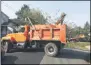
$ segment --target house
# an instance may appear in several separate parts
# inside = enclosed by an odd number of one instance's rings
[[[1,26],[4,22],[8,22],[9,18],[5,13],[1,12]]]
[[[19,25],[18,24],[14,22],[10,19],[9,18],[7,15],[2,12],[1,13],[1,28],[0,26],[1,30],[1,37],[2,37],[9,33],[13,33],[11,32],[15,30],[15,26]]]
[[[7,34],[7,26],[2,23],[7,23],[9,19],[9,17],[5,14],[2,12],[1,13],[1,28],[0,26],[1,30],[1,36],[0,34],[1,37],[0,38],[5,35]]]
[[[15,28],[18,24],[9,19],[8,22],[5,22],[1,25],[5,25],[1,27],[7,27],[7,35],[9,33],[13,33],[15,30]]]

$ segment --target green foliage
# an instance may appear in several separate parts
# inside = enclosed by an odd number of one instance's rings
[[[90,32],[90,25],[87,21],[84,26],[84,31],[83,31],[85,35],[88,35]]]
[[[75,42],[77,43],[72,42],[68,42],[65,47],[65,48],[69,48],[78,49],[85,50],[89,50],[85,47],[87,46],[90,46],[90,43],[88,42]]]
[[[68,38],[73,38],[79,35],[79,34],[83,34],[87,37],[85,37],[86,40],[90,40],[90,36],[88,35],[90,32],[90,24],[87,22],[85,23],[83,28],[79,26],[73,27],[75,28],[70,28],[68,24],[67,27],[67,35],[66,33],[67,37]],[[75,25],[76,25],[76,24],[75,23]]]
[[[23,7],[22,6],[20,10],[16,12],[17,18],[18,19],[22,21],[21,24],[23,23],[23,25],[27,24],[31,24],[30,23],[26,18],[28,17],[30,19],[33,24],[45,24],[47,21],[46,20],[42,14],[40,10],[36,9],[32,8],[34,9],[30,9],[29,6],[24,4]]]

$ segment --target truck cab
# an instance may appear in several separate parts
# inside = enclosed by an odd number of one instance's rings
[[[28,36],[30,28],[29,30],[28,28],[30,27],[27,25],[24,26],[19,29],[19,31],[12,33],[10,33],[5,36],[1,38],[1,41],[6,50],[6,52],[10,52],[8,51],[15,46],[16,45],[20,45],[24,44],[27,39],[27,38],[29,35]],[[7,47],[7,48],[6,49],[6,47]],[[8,47],[8,50],[7,49]]]

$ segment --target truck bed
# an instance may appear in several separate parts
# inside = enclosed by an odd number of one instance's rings
[[[50,26],[46,25],[48,26],[44,25],[37,25],[33,26],[36,28],[34,29],[31,28],[30,33],[30,39],[33,40],[50,40],[48,41],[52,40],[56,40],[61,42],[65,44],[66,44],[66,25],[64,24],[62,25],[51,25],[53,26],[49,25]],[[36,29],[36,30],[35,31],[35,29]]]

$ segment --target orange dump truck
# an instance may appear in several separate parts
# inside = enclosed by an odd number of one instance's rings
[[[26,25],[23,27],[24,31],[16,33],[7,34],[5,37],[2,37],[2,44],[5,46],[6,52],[10,52],[11,49],[22,48],[30,48],[28,47],[33,48],[37,48],[35,49],[40,48],[44,48],[45,53],[49,56],[56,56],[60,50],[62,47],[63,49],[63,47],[66,43],[66,25],[65,24],[61,24],[55,25],[47,24],[49,25],[34,25],[34,27]]]

